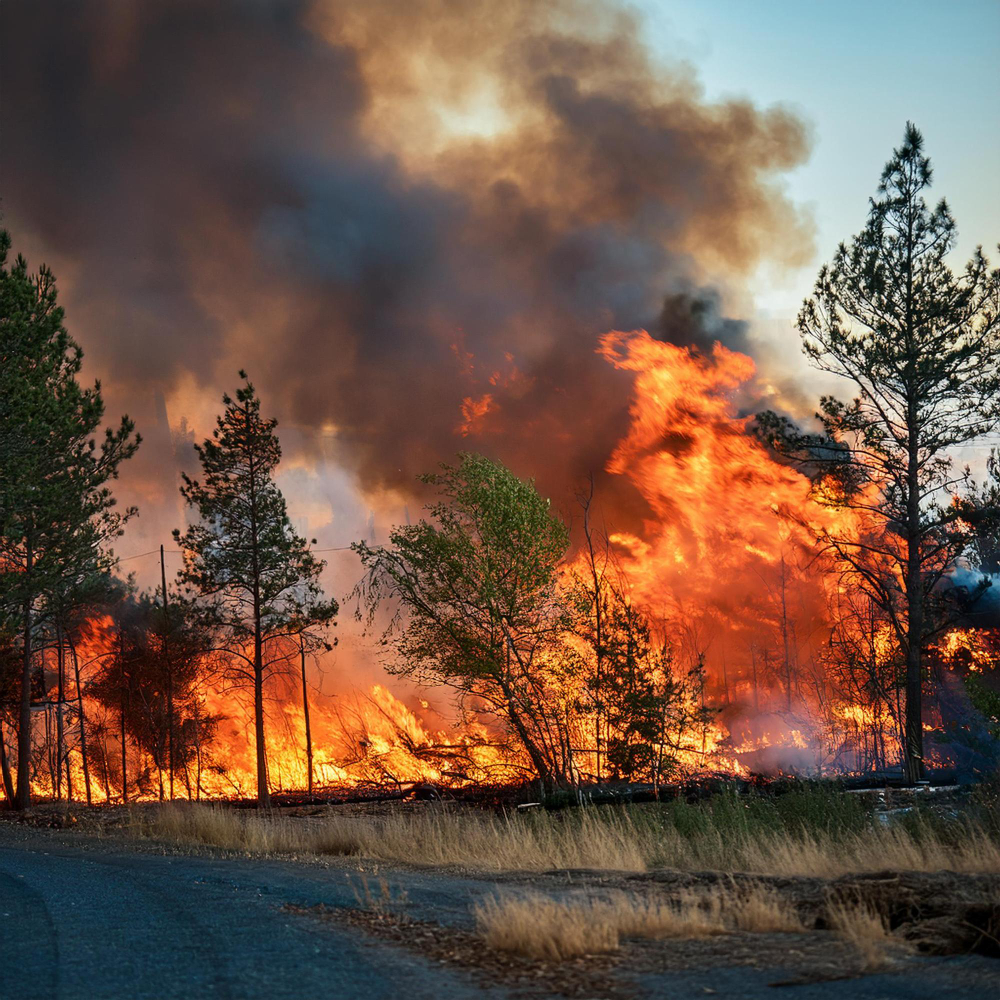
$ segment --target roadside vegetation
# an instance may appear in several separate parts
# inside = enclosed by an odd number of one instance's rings
[[[586,954],[617,951],[623,939],[701,938],[737,931],[756,933],[804,932],[806,928],[793,907],[768,886],[752,885],[738,889],[727,889],[711,893],[685,890],[669,899],[654,899],[617,891],[606,897],[562,902],[538,893],[491,898],[477,905],[474,911],[478,932],[489,947],[537,959],[560,960]]]
[[[595,869],[638,872],[664,868],[693,872],[708,870],[766,875],[834,878],[845,874],[886,870],[1000,873],[1000,818],[995,787],[986,784],[973,792],[961,810],[933,811],[924,806],[893,815],[879,814],[859,796],[821,788],[808,788],[778,796],[723,794],[705,802],[623,807],[596,807],[563,811],[490,814],[434,807],[422,813],[294,818],[205,805],[172,804],[133,813],[132,834],[177,844],[201,845],[255,854],[275,854],[359,856],[387,862],[456,866],[487,871],[542,871],[556,869]]]

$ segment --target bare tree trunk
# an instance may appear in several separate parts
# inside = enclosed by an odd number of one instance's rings
[[[922,675],[923,605],[920,522],[919,440],[916,431],[916,401],[910,402],[908,426],[910,440],[907,475],[907,550],[906,591],[908,611],[906,653],[906,709],[904,754],[904,775],[908,784],[914,784],[923,778]]]
[[[263,672],[260,635],[255,638],[254,691],[255,735],[257,775],[257,800],[260,807],[270,807],[270,796],[268,780],[264,720],[263,689]]]
[[[14,786],[7,753],[2,720],[0,720],[0,772],[2,772],[2,780],[5,797],[8,807],[13,807],[15,798]]]
[[[195,795],[197,801],[200,801],[201,793],[202,759],[201,734],[200,727],[200,703],[196,694],[194,706],[195,743],[196,753],[196,772]]]
[[[590,492],[583,504],[584,514],[584,531],[588,548],[589,562],[594,590],[595,608],[595,649],[597,694],[595,708],[595,740],[596,746],[595,762],[596,777],[599,784],[602,779],[602,742],[601,735],[603,684],[603,667],[604,651],[602,609],[602,581],[596,566],[596,558],[590,522],[590,510],[594,493],[594,480],[591,474],[590,481]]]
[[[123,805],[128,805],[128,792],[126,746],[126,691],[124,661],[124,637],[120,630],[119,634],[121,667],[121,684],[119,713],[120,719],[121,780],[122,784],[122,801]]]
[[[112,798],[110,781],[107,736],[107,732],[103,725],[100,733],[101,747],[101,760],[106,798],[106,802],[110,803]]]
[[[783,550],[780,558],[781,574],[781,628],[783,644],[784,664],[784,674],[786,701],[786,711],[790,712],[792,703],[791,690],[791,666],[789,646],[789,637],[786,596],[786,563]]]
[[[53,753],[52,724],[52,702],[47,700],[44,704],[45,708],[45,749],[48,765],[50,777],[50,787],[55,794],[57,785],[56,774],[56,763]],[[43,655],[43,671],[44,669],[44,653]]]
[[[15,808],[19,810],[26,810],[31,805],[30,772],[31,738],[31,685],[33,610],[30,597],[25,600],[23,608],[23,638],[20,709],[19,714],[18,742],[17,785]],[[29,579],[33,569],[33,551],[30,535],[26,544],[25,572]]]
[[[722,654],[722,660],[725,702],[727,707],[731,704],[728,683],[728,678],[727,663],[725,651],[725,647],[723,645]]]
[[[514,729],[535,769],[542,787],[551,781],[551,770],[524,724],[515,706],[515,700],[510,686],[504,680],[497,680],[505,698],[506,713]]]
[[[88,805],[92,805],[92,795],[87,746],[86,729],[86,722],[77,651],[71,635],[69,641],[70,650],[74,665],[75,683],[78,705],[82,765],[85,787],[86,800]]]
[[[174,745],[174,725],[175,727],[173,696],[173,665],[170,655],[168,640],[169,623],[168,596],[165,573],[165,558],[164,547],[161,543],[160,550],[161,575],[164,617],[164,655],[167,667],[167,711],[168,745],[167,757],[169,780],[169,800],[174,801],[174,768],[175,764]]]
[[[65,754],[64,734],[63,706],[65,695],[65,671],[64,652],[61,626],[57,625],[57,703],[56,707],[57,713],[56,725],[57,733],[56,748],[57,774],[56,795],[57,799],[62,799],[62,779]],[[68,760],[66,760],[67,782],[68,784]]]

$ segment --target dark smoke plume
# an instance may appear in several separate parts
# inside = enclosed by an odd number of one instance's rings
[[[416,0],[318,3],[181,0],[36,2],[12,0],[2,5],[2,209],[16,242],[57,269],[72,329],[118,404],[140,418],[201,391],[213,402],[246,366],[284,424],[335,432],[339,454],[366,487],[401,486],[464,446],[500,455],[556,496],[602,466],[624,428],[630,381],[594,354],[598,333],[640,327],[679,344],[744,346],[745,326],[724,317],[712,282],[736,281],[765,258],[792,265],[808,253],[809,230],[780,192],[780,175],[806,155],[805,129],[784,110],[704,102],[689,69],[659,65],[642,44],[636,21],[610,3]]]

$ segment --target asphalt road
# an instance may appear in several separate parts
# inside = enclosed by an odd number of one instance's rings
[[[282,911],[284,904],[356,906],[357,863],[326,866],[275,860],[158,853],[120,842],[0,823],[0,1000],[160,1000],[214,998],[237,1000],[465,1000],[509,1000],[510,994],[500,987],[486,988],[464,971],[432,962],[413,952],[371,939],[359,930]],[[622,968],[638,997],[701,1000],[713,994],[723,1000],[993,1000],[1000,1000],[1000,961],[973,956],[944,959],[912,959],[901,972],[775,988],[769,984],[783,978],[781,967],[755,968],[716,964],[680,969],[667,960],[659,971],[632,975]],[[469,926],[473,900],[495,891],[494,882],[429,871],[375,870],[367,863],[368,879],[383,877],[393,890],[407,893],[406,912],[447,925]],[[568,891],[546,882],[546,891]]]
[[[128,1000],[196,998],[374,1000],[506,997],[504,991],[484,990],[465,975],[369,939],[357,932],[280,911],[283,903],[354,905],[354,894],[343,871],[283,862],[136,853],[81,841],[80,847],[40,833],[16,838],[0,834],[0,994],[1,1000]],[[463,886],[426,882],[417,875],[406,888],[418,907],[468,908]]]

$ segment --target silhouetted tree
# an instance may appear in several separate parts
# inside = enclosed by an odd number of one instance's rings
[[[0,230],[0,616],[18,623],[21,664],[16,804],[22,810],[30,803],[31,679],[35,639],[51,618],[48,604],[112,561],[101,544],[121,534],[121,525],[131,512],[118,513],[108,483],[140,444],[131,421],[125,416],[116,430],[107,429],[99,448],[94,441],[105,411],[99,383],[85,389],[77,380],[83,354],[63,326],[63,309],[57,305],[55,278],[45,266],[32,276],[22,256],[7,267],[10,236]]]
[[[956,225],[944,200],[931,209],[924,198],[932,174],[919,131],[908,123],[902,143],[885,168],[864,229],[820,271],[812,296],[797,317],[805,351],[817,368],[853,383],[858,395],[846,403],[830,395],[821,399],[822,434],[804,434],[773,413],[760,416],[762,434],[781,450],[813,465],[819,501],[855,512],[860,531],[823,531],[822,542],[853,570],[856,581],[887,614],[906,659],[905,771],[911,782],[922,775],[922,649],[938,623],[929,612],[943,578],[968,541],[968,529],[949,497],[966,482],[967,472],[954,470],[949,450],[990,432],[1000,420],[1000,275],[977,249],[961,276],[954,275],[946,261],[956,242]]]
[[[264,716],[264,685],[273,667],[289,664],[289,644],[281,642],[300,635],[308,628],[324,628],[333,623],[338,609],[337,601],[325,598],[318,583],[324,563],[312,555],[305,540],[295,532],[288,517],[285,501],[273,478],[281,456],[274,419],[263,419],[254,387],[240,371],[244,384],[233,397],[223,395],[224,411],[211,438],[196,446],[204,477],[198,481],[185,475],[181,493],[188,504],[196,510],[199,520],[174,536],[184,551],[184,566],[179,576],[198,603],[204,625],[215,630],[219,645],[228,656],[230,677],[253,688],[258,804],[269,805]]]

